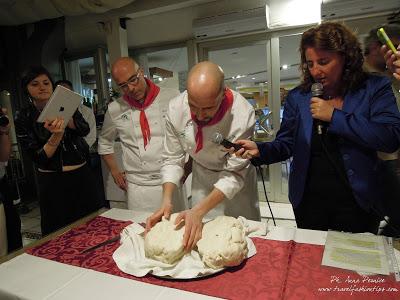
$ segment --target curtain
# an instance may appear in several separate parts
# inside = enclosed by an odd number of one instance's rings
[[[66,79],[72,82],[74,91],[78,93],[83,94],[82,86],[80,69],[79,64],[79,60],[75,60],[70,62],[66,62]]]

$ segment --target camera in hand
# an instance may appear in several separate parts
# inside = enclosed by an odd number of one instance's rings
[[[9,120],[6,114],[5,115],[1,108],[0,106],[0,127],[4,127],[8,125],[9,124]]]

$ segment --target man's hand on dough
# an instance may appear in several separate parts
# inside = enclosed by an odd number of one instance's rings
[[[165,201],[163,201],[163,204],[159,210],[154,213],[149,217],[146,220],[146,225],[145,234],[157,223],[160,221],[163,216],[167,219],[169,219],[172,210],[172,206],[171,202]]]
[[[197,242],[201,239],[203,223],[202,224],[203,215],[193,208],[192,209],[183,211],[177,217],[175,221],[175,225],[178,225],[177,228],[184,219],[185,229],[183,240],[183,245],[187,253],[196,246]]]

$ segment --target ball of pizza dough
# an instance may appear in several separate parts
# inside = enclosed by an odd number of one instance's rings
[[[178,230],[174,229],[177,227],[174,224],[177,214],[170,215],[170,221],[164,218],[158,223],[146,234],[144,243],[145,255],[146,257],[163,262],[169,264],[173,264],[180,260],[185,253],[183,243],[184,226]]]
[[[214,269],[231,266],[237,266],[246,258],[248,251],[247,242],[245,238],[245,231],[241,223],[236,218],[225,216],[219,216],[203,226],[202,237],[197,244],[198,250],[204,263],[208,266]]]

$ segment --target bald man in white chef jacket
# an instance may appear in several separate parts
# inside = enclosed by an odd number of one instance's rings
[[[187,91],[170,101],[166,122],[166,135],[164,143],[163,164],[161,170],[163,186],[163,203],[160,209],[147,219],[146,229],[147,231],[164,216],[169,217],[172,207],[171,196],[184,172],[185,155],[189,154],[193,158],[192,177],[192,199],[193,207],[180,213],[176,220],[176,225],[184,219],[185,223],[184,245],[187,251],[193,247],[201,237],[203,216],[212,217],[219,215],[226,215],[235,217],[242,216],[254,220],[260,220],[260,214],[255,167],[248,160],[229,155],[221,145],[212,142],[212,135],[217,132],[223,135],[226,139],[233,140],[252,137],[255,123],[255,115],[253,107],[238,93],[224,87],[224,73],[218,65],[208,61],[199,63],[192,68],[188,76]]]
[[[126,191],[128,200],[127,209],[152,213],[162,204],[162,186],[160,170],[162,161],[161,155],[163,148],[163,141],[165,133],[165,118],[170,100],[180,94],[178,90],[166,88],[160,88],[144,76],[143,71],[134,60],[128,57],[121,57],[115,61],[112,67],[112,75],[116,83],[123,94],[120,98],[109,104],[98,143],[98,151],[111,173],[117,186]],[[180,182],[171,199],[175,210],[180,211],[187,208],[186,194]],[[117,135],[121,141],[123,170],[119,169],[114,153],[114,143]]]

